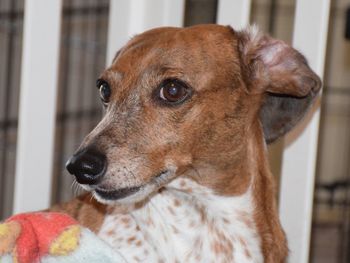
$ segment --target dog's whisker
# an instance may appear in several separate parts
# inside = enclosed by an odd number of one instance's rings
[[[76,180],[74,180],[71,185],[73,196],[77,196],[81,194],[82,193],[82,189],[80,185],[78,184]]]
[[[190,164],[189,167],[190,168],[193,170],[199,179],[202,179],[203,177],[195,166],[192,165],[194,164]]]
[[[73,180],[71,184],[71,190],[73,194],[74,197],[75,195],[76,184],[77,184],[75,180]]]
[[[76,194],[77,186],[77,182],[74,180],[72,183],[72,188],[73,196],[76,196],[77,192]]]
[[[76,181],[75,186],[75,194],[78,195],[80,191],[81,188],[80,187]]]

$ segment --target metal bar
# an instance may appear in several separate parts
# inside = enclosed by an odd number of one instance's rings
[[[100,16],[96,13],[94,17],[95,22],[94,25],[94,41],[96,42],[101,41],[102,37],[102,29],[101,31],[102,25],[102,17]],[[94,52],[93,72],[96,74],[99,74],[99,72],[104,64],[101,64],[100,54],[100,50],[98,45],[96,45],[95,54]],[[99,101],[98,96],[97,89],[93,89],[90,103],[91,107],[95,107],[96,103],[96,101]],[[92,130],[93,128],[96,124],[96,115],[91,114],[89,118],[89,130]],[[99,116],[102,116],[102,105],[99,111]],[[96,75],[94,79],[97,79],[98,75]],[[94,83],[91,84],[94,86]]]
[[[67,16],[87,16],[91,14],[103,14],[107,12],[108,12],[108,5],[99,5],[95,6],[89,6],[69,7],[64,7],[62,11],[62,15],[64,19]],[[23,11],[21,10],[16,10],[12,12],[4,11],[6,12],[0,12],[0,21],[3,20],[7,20],[12,18],[16,20],[17,19],[22,19],[23,15]]]
[[[72,7],[64,8],[62,14],[64,17],[67,16],[75,16],[75,17],[80,15],[84,16],[88,16],[94,14],[100,14],[108,12],[108,5],[102,5],[98,4],[95,6],[86,6]]]
[[[185,5],[184,24],[186,27],[195,25],[199,24],[216,23],[217,19],[218,7],[218,0],[206,0],[202,1],[194,0],[187,0]]]
[[[249,24],[251,5],[251,0],[219,0],[217,20],[217,23],[220,24],[227,25],[227,24],[232,26],[233,28],[237,30],[241,29],[245,27]]]
[[[52,169],[54,142],[54,134],[56,107],[56,98],[59,52],[59,46],[61,18],[61,9],[62,5],[61,0],[26,0],[25,5],[23,46],[21,74],[19,120],[16,171],[14,198],[14,213],[43,209],[50,205],[52,175]]]
[[[73,122],[78,121],[81,119],[87,118],[91,118],[95,119],[99,117],[101,117],[101,108],[95,107],[96,108],[87,109],[69,112],[62,112],[57,114],[56,118],[56,122],[75,121]],[[4,122],[0,122],[0,130],[6,127],[13,129],[11,128],[16,128],[17,126],[17,119],[9,119],[8,121]],[[4,149],[2,148],[0,148],[0,149]]]
[[[343,223],[345,226],[346,231],[343,231],[344,240],[346,240],[344,251],[344,258],[345,256],[344,262],[349,262],[350,260],[350,212],[349,208],[350,200],[350,188],[347,188],[346,195],[346,205],[343,209],[343,210],[345,213],[343,220],[344,220]],[[347,168],[348,174],[347,172],[346,180],[348,183],[349,185],[350,183],[350,165],[348,162]],[[349,147],[350,149],[350,144]]]
[[[63,182],[64,178],[62,178],[62,171],[63,167],[61,165],[64,161],[65,140],[67,119],[62,116],[72,116],[66,112],[67,107],[68,90],[68,86],[70,82],[71,73],[71,68],[72,64],[71,59],[71,49],[70,40],[72,36],[72,19],[73,15],[71,14],[63,17],[63,22],[65,25],[65,36],[61,36],[63,37],[64,54],[63,52],[62,57],[61,63],[64,62],[64,65],[60,65],[61,71],[60,69],[61,74],[59,84],[61,85],[60,90],[60,98],[58,107],[60,112],[57,113],[56,118],[57,125],[56,140],[57,143],[55,151],[57,153],[55,169],[53,175],[54,175],[55,185],[52,195],[53,202],[60,202],[61,198]],[[69,2],[69,6],[65,8],[70,10],[72,2]],[[63,12],[64,15],[64,9]]]
[[[87,39],[88,29],[88,22],[89,17],[85,16],[79,18],[81,26],[77,28],[77,34],[81,40],[81,44],[78,53],[77,51],[78,57],[77,59],[79,64],[77,71],[79,76],[78,81],[79,85],[74,90],[76,94],[76,98],[75,105],[79,110],[83,110],[84,106],[84,100],[87,92],[83,92],[86,87],[85,84],[86,77],[87,63],[86,64],[88,53],[87,55],[86,50],[87,44],[85,43],[89,40]],[[83,119],[75,123],[74,136],[74,141],[79,142],[82,138],[84,121]]]
[[[164,26],[183,26],[184,8],[185,0],[110,0],[109,27],[108,31],[107,52],[107,64],[111,63],[117,50],[125,44],[129,38],[136,34],[155,27]]]
[[[15,33],[13,29],[13,24],[15,20],[14,14],[17,1],[13,0],[12,2],[11,0],[9,21],[10,27],[7,40],[6,65],[7,73],[6,71],[5,89],[5,93],[3,99],[2,110],[4,114],[3,122],[5,123],[9,121],[10,108],[11,96],[11,91],[13,87],[12,82],[11,74],[13,69],[13,61],[14,41]],[[0,163],[0,201],[0,219],[4,214],[4,200],[7,200],[6,195],[9,193],[6,191],[7,183],[6,176],[7,178],[7,167],[8,155],[7,151],[8,145],[8,133],[10,128],[9,124],[1,128],[3,135],[2,143],[0,151],[1,156]]]
[[[281,185],[280,200],[280,215],[282,224],[286,232],[289,243],[290,253],[289,262],[296,263],[308,263],[313,201],[314,191],[315,166],[317,150],[320,109],[318,108],[314,114],[310,113],[304,120],[302,124],[298,126],[296,130],[288,135],[285,140],[285,148],[283,156]],[[328,29],[328,23],[330,7],[330,0],[297,0],[294,29],[293,42],[294,47],[302,52],[309,61],[311,67],[322,77],[325,61],[325,54]]]
[[[273,36],[275,32],[276,18],[277,0],[270,0],[269,18],[268,23],[268,30],[269,34]]]

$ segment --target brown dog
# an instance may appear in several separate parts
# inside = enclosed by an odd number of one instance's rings
[[[285,237],[280,225],[276,208],[274,184],[266,156],[266,144],[273,141],[291,129],[307,110],[321,87],[321,81],[310,68],[302,55],[283,42],[262,34],[254,28],[238,32],[229,27],[214,25],[202,25],[188,28],[160,28],[148,31],[133,38],[117,54],[111,66],[103,72],[98,81],[101,99],[106,109],[105,116],[99,124],[85,139],[78,151],[67,163],[67,169],[85,189],[91,191],[93,196],[104,205],[91,200],[89,195],[77,199],[53,209],[67,211],[118,250],[131,262],[283,262],[287,256],[287,247]]]

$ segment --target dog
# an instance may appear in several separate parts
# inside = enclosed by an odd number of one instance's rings
[[[64,211],[92,230],[119,252],[130,262],[285,262],[288,252],[286,238],[280,224],[276,207],[274,180],[269,168],[266,146],[289,131],[304,115],[313,103],[321,87],[321,80],[309,67],[305,58],[297,51],[285,43],[262,33],[255,27],[237,31],[228,26],[212,25],[198,25],[186,28],[163,27],[150,30],[136,36],[117,52],[111,66],[100,75],[97,86],[105,111],[103,119],[84,140],[77,151],[66,164],[67,169],[81,186],[89,192],[67,203],[55,206],[51,210]]]

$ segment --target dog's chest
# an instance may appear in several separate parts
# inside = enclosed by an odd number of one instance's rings
[[[130,262],[231,262],[263,262],[260,241],[252,216],[252,202],[249,189],[244,195],[236,197],[222,197],[216,196],[207,189],[187,179],[179,179],[174,181],[161,192],[156,195],[144,206],[128,214],[112,214],[107,216],[99,233],[100,237],[106,241],[117,250]]]

